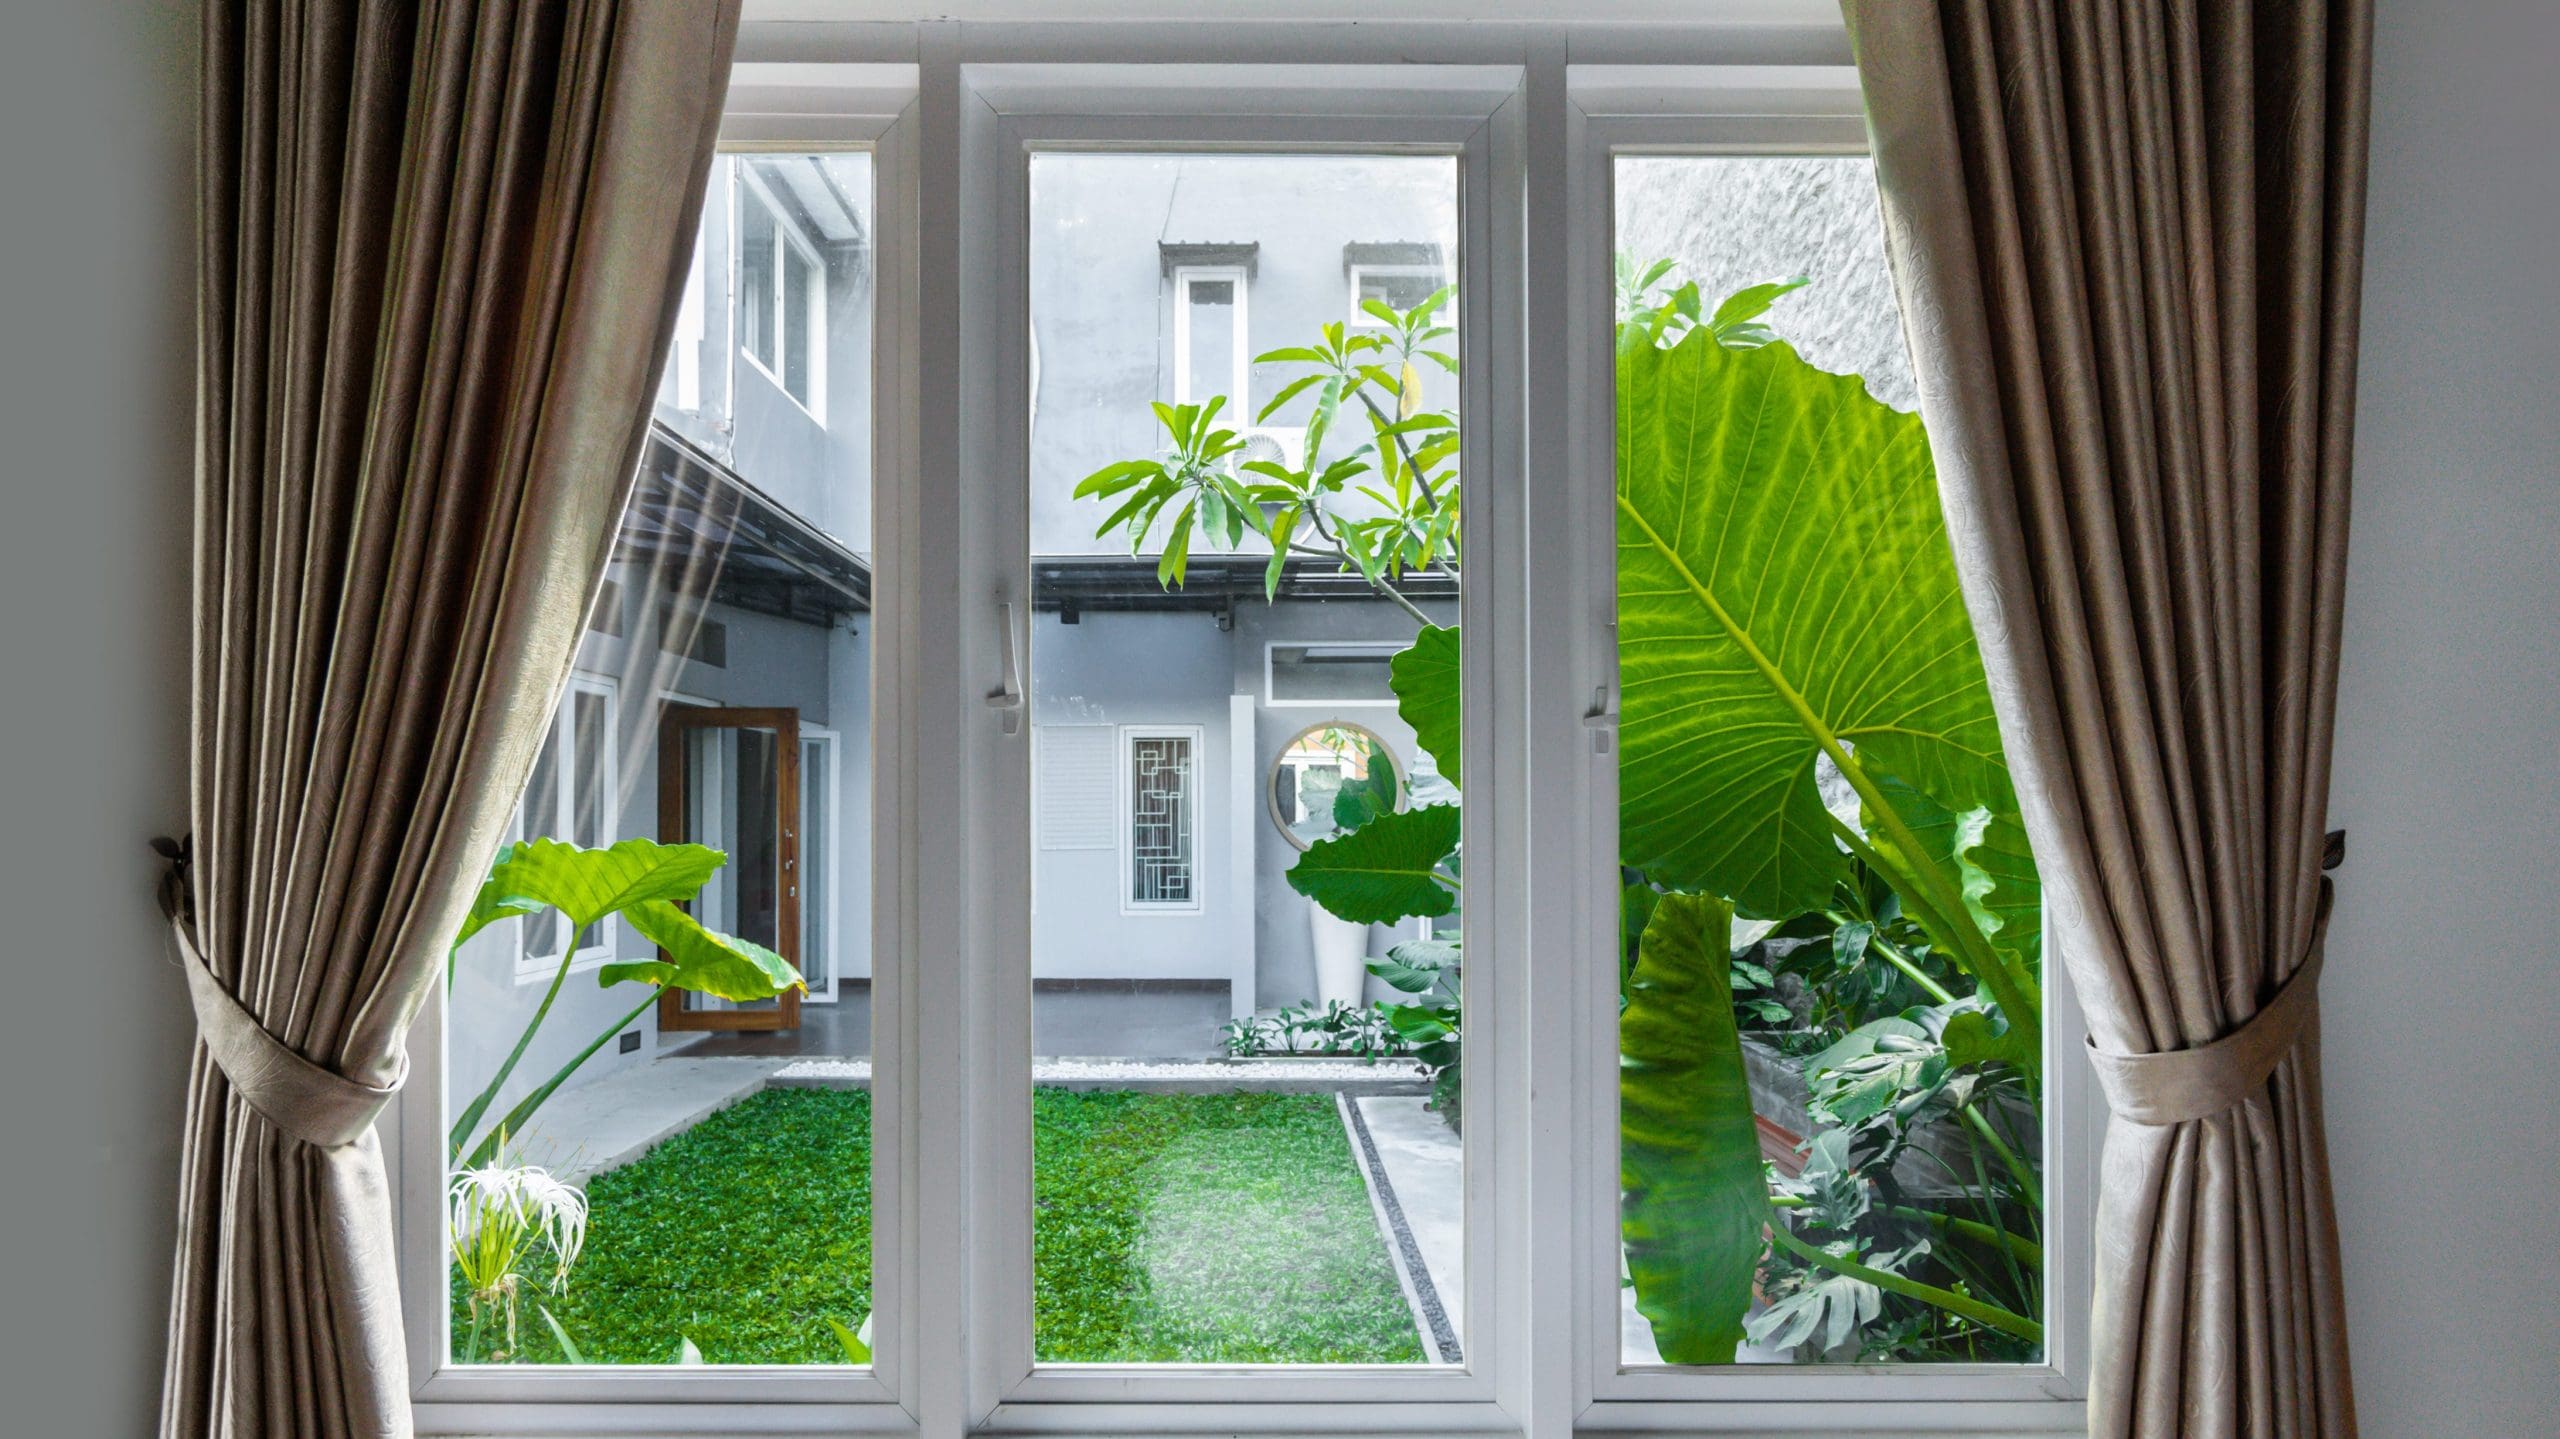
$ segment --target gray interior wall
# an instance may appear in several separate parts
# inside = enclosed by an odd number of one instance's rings
[[[2353,831],[2323,991],[2330,1125],[2366,1432],[2379,1436],[2548,1434],[2560,1409],[2560,1357],[2536,1238],[2560,1230],[2560,1127],[2549,1099],[2548,1034],[2560,1029],[2560,965],[2551,964],[2560,810],[2548,802],[2560,740],[2559,413],[2543,391],[2560,366],[2560,307],[2548,243],[2560,224],[2560,97],[2539,72],[2560,46],[2560,13],[2538,0],[2401,0],[2381,11],[2356,526],[2333,814]],[[0,1153],[0,1274],[22,1302],[0,1307],[0,1384],[13,1430],[49,1435],[140,1435],[152,1429],[165,1316],[179,1123],[191,1020],[149,897],[157,869],[140,841],[184,826],[196,25],[193,0],[14,8],[0,56],[0,137],[11,191],[47,200],[9,210],[0,306],[13,334],[45,336],[0,357],[10,524],[0,527],[0,724],[15,742],[0,748],[0,873],[9,904],[9,1004],[0,1014]]]

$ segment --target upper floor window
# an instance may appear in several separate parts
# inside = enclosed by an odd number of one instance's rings
[[[1371,308],[1373,304],[1398,313],[1410,311],[1452,283],[1440,245],[1424,242],[1388,242],[1345,245],[1344,262],[1348,293],[1347,323],[1353,330],[1389,328],[1388,321]]]
[[[741,166],[739,193],[737,323],[739,351],[814,416],[823,417],[823,352],[816,338],[824,331],[826,297],[825,270],[819,256],[785,212],[779,200],[751,168]]]
[[[1242,266],[1183,266],[1174,273],[1174,349],[1175,403],[1204,405],[1212,396],[1226,398],[1220,416],[1232,425],[1248,419],[1250,361],[1247,316],[1247,273]]]

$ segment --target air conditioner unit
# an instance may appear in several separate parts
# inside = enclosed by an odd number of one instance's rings
[[[1274,463],[1291,470],[1303,468],[1305,461],[1305,427],[1247,427],[1239,432],[1245,448],[1237,454],[1237,462],[1260,461]]]

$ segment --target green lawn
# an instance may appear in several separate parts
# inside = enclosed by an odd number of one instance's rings
[[[1036,1092],[1035,1349],[1041,1361],[1420,1362],[1424,1356],[1330,1097],[1260,1094],[1188,1095]],[[532,1304],[549,1304],[589,1362],[667,1363],[688,1337],[711,1363],[842,1363],[842,1351],[826,1319],[857,1325],[867,1308],[870,1269],[868,1093],[770,1089],[713,1116],[634,1163],[589,1181],[589,1239],[566,1296],[543,1295],[529,1282],[519,1337],[523,1361],[558,1363],[564,1357]]]

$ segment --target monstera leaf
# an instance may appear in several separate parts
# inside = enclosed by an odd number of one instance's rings
[[[1770,1211],[1729,986],[1730,905],[1687,893],[1660,896],[1644,929],[1620,1022],[1622,1238],[1638,1304],[1666,1361],[1687,1364],[1730,1364],[1741,1338]]]
[[[1399,716],[1414,730],[1418,744],[1431,755],[1441,775],[1453,784],[1461,784],[1461,635],[1456,627],[1424,626],[1411,646],[1392,657],[1389,682],[1397,699]]]
[[[1922,422],[1870,397],[1860,379],[1820,372],[1782,342],[1734,349],[1702,327],[1664,348],[1630,326],[1619,347],[1618,481],[1622,859],[1669,887],[1725,894],[1753,915],[1778,918],[1820,907],[1846,868],[1816,781],[1826,751],[1858,782],[1895,774],[1951,809],[2011,804],[1992,708],[1945,534]]]
[[[1357,923],[1390,923],[1414,916],[1437,917],[1455,909],[1457,892],[1443,868],[1460,840],[1460,811],[1455,805],[1429,805],[1377,816],[1356,830],[1315,842],[1286,873],[1290,885],[1337,917]]]

